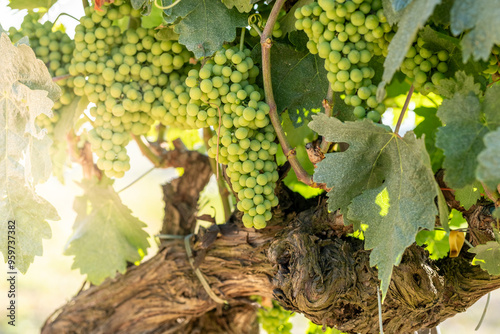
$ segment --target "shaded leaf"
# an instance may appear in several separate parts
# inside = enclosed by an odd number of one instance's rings
[[[449,99],[453,97],[455,93],[463,94],[467,94],[472,91],[475,95],[480,95],[481,91],[480,85],[479,83],[475,83],[473,75],[468,75],[463,71],[457,71],[454,78],[445,79],[441,80],[439,85],[437,86],[438,94],[445,98]]]
[[[478,165],[477,157],[484,148],[483,138],[488,132],[493,131],[500,125],[500,116],[497,110],[500,97],[500,86],[494,86],[487,89],[483,103],[481,104],[478,97],[472,92],[467,95],[456,93],[452,99],[445,100],[439,108],[437,115],[445,125],[438,130],[436,137],[436,146],[443,149],[445,157],[443,164],[445,171],[444,181],[452,188],[457,189],[462,188],[473,183],[476,179],[476,169]]]
[[[94,284],[100,284],[108,277],[114,277],[117,271],[123,274],[127,267],[127,262],[136,262],[141,260],[141,253],[144,254],[149,246],[147,239],[148,235],[143,229],[146,225],[132,215],[130,209],[124,205],[112,186],[112,181],[108,179],[99,180],[95,178],[91,180],[85,179],[81,185],[84,190],[84,195],[75,199],[74,208],[77,214],[73,229],[73,233],[69,240],[65,250],[65,255],[74,255],[74,262],[71,269],[79,268],[82,274],[86,274],[89,281]]]
[[[460,202],[460,203],[467,211],[471,206],[476,204],[481,197],[481,193],[484,192],[480,183],[481,182],[475,181],[472,185],[468,185],[462,188],[455,190],[455,199]]]
[[[334,118],[329,118],[321,114],[314,117],[309,126],[329,141],[349,143],[349,148],[344,152],[327,154],[325,159],[319,163],[313,181],[324,183],[332,190],[328,193],[329,201],[328,206],[331,211],[338,209],[347,214],[347,219],[359,228],[363,226],[366,249],[373,249],[370,256],[370,264],[378,267],[383,294],[385,295],[389,286],[393,265],[398,265],[405,249],[414,242],[418,231],[423,228],[433,229],[438,211],[434,203],[439,189],[434,179],[429,159],[422,140],[416,139],[413,133],[409,132],[401,139],[386,127],[377,125],[368,120],[344,123]]]
[[[229,9],[219,0],[183,0],[175,6],[167,11],[165,20],[169,23],[174,23],[178,18],[181,21],[175,25],[174,31],[179,35],[179,42],[187,47],[198,58],[210,56],[222,47],[224,42],[232,42],[236,37],[236,28],[247,26],[247,15],[239,13],[237,9]]]
[[[157,31],[155,38],[159,40],[178,40],[179,36],[176,32],[175,34],[173,27],[166,27],[168,28],[163,28]]]
[[[243,13],[247,13],[251,11],[254,5],[254,3],[250,0],[223,0],[222,2],[225,4],[228,9],[232,9],[234,6],[239,12]]]
[[[496,189],[499,184],[500,186],[500,127],[495,131],[493,131],[485,135],[483,139],[486,148],[477,156],[478,164],[476,173],[477,179],[485,184],[488,189]]]
[[[6,232],[8,220],[16,220],[16,266],[22,273],[26,273],[35,256],[42,255],[42,239],[51,237],[51,230],[46,220],[58,220],[59,218],[54,207],[35,193],[34,184],[47,179],[51,171],[51,165],[49,154],[50,139],[45,136],[45,132],[36,125],[35,120],[42,113],[50,117],[53,101],[49,97],[56,99],[60,96],[60,88],[54,83],[45,65],[37,59],[31,48],[25,45],[13,46],[5,33],[0,36],[0,114],[0,216],[4,218],[0,223],[0,228]],[[0,233],[0,248],[7,260],[7,233]]]
[[[462,47],[463,57],[466,62],[472,56],[474,60],[481,60],[487,61],[491,53],[491,50],[494,44],[500,44],[500,30],[491,28],[500,26],[500,0],[479,1],[473,0],[464,0],[460,1],[455,1],[451,10],[451,30],[454,35],[459,35],[464,32],[465,33],[462,39]]]
[[[291,46],[281,43],[274,43],[271,49],[271,72],[274,96],[277,104],[278,112],[288,109],[290,118],[296,127],[307,123],[310,119],[310,111],[314,109],[319,109],[322,105],[322,101],[326,96],[329,83],[326,77],[326,71],[324,68],[324,62],[319,56],[310,54],[308,51],[298,52],[294,50]]]

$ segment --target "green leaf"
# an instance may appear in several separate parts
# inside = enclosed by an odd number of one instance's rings
[[[60,94],[60,88],[54,83],[45,65],[37,59],[31,48],[25,45],[13,46],[5,33],[0,36],[0,103],[0,218],[1,216],[0,229],[7,231],[8,220],[16,220],[16,258],[15,265],[22,273],[26,273],[35,256],[43,254],[42,238],[50,238],[51,230],[46,220],[59,220],[56,209],[36,194],[34,187],[38,182],[46,180],[51,172],[49,153],[50,139],[45,136],[45,132],[40,130],[34,120],[42,113],[50,117],[53,101],[49,97],[56,99]],[[7,261],[7,233],[3,232],[0,235],[0,248]]]
[[[384,67],[383,80],[379,86],[383,90],[384,85],[390,82],[394,74],[399,68],[415,38],[419,29],[423,28],[425,23],[434,10],[435,6],[439,4],[442,0],[420,0],[418,1],[412,1],[404,10],[398,25],[398,29],[391,42],[388,49],[388,54],[384,63]]]
[[[48,9],[52,7],[57,1],[58,0],[9,0],[9,6],[13,9],[20,9],[18,10],[25,9],[32,10],[36,8],[44,8]]]
[[[468,95],[455,94],[452,99],[444,101],[438,110],[438,116],[446,126],[439,128],[436,137],[436,146],[440,148],[444,151],[445,158],[443,164],[445,171],[444,179],[447,185],[455,189],[462,188],[475,182],[475,172],[477,165],[477,155],[483,150],[484,146],[482,139],[488,130],[481,121],[481,105],[478,98],[473,92]]]
[[[171,14],[167,13],[166,21],[171,24],[178,19],[182,19],[175,26],[174,31],[180,35],[179,42],[187,47],[198,58],[210,56],[222,47],[224,42],[232,42],[236,37],[236,28],[247,26],[247,15],[240,13],[234,8],[230,10],[219,0],[183,0],[171,9]]]
[[[486,148],[477,156],[478,164],[476,174],[478,179],[485,184],[488,189],[496,189],[499,184],[500,186],[500,127],[496,130],[485,135],[483,139]]]
[[[392,0],[382,0],[383,7],[384,11],[384,15],[386,16],[388,22],[391,26],[397,23],[401,18],[404,11],[396,12],[392,4]]]
[[[138,9],[142,8],[142,7],[146,2],[146,0],[131,0],[131,4],[134,9]]]
[[[421,107],[415,109],[414,112],[419,116],[424,119],[415,127],[414,132],[417,138],[424,138],[426,149],[429,155],[431,161],[432,169],[435,172],[441,168],[444,157],[442,150],[436,147],[435,143],[437,130],[442,124],[436,114],[438,109],[432,108]]]
[[[392,3],[393,7],[395,11],[399,11],[407,7],[409,3],[410,3],[414,0],[393,0]]]
[[[467,211],[471,207],[476,204],[479,199],[481,199],[481,192],[485,193],[479,181],[475,181],[472,185],[468,185],[462,188],[455,190],[455,199],[460,202],[460,203]]]
[[[464,229],[468,228],[468,224],[466,219],[464,218],[462,213],[456,209],[452,209],[451,214],[450,212],[448,224],[451,230]]]
[[[174,31],[173,27],[169,27],[158,30],[155,37],[159,40],[177,40],[179,39],[179,35],[176,33]]]
[[[100,284],[108,277],[114,277],[116,272],[125,273],[127,266],[127,262],[136,262],[141,260],[141,252],[144,254],[149,246],[147,239],[148,235],[143,229],[146,225],[132,215],[130,209],[124,205],[112,186],[112,180],[106,179],[100,181],[96,179],[90,180],[85,179],[81,185],[84,190],[84,195],[75,199],[74,210],[78,213],[73,227],[74,231],[66,247],[65,255],[74,255],[73,269],[79,268],[82,274],[86,274],[89,281],[94,284]]]
[[[457,93],[463,95],[472,92],[476,95],[480,95],[481,91],[480,83],[475,83],[473,75],[468,75],[463,71],[457,71],[454,78],[445,79],[441,80],[439,85],[437,86],[438,94],[445,98],[450,99]]]
[[[500,275],[500,245],[498,241],[489,241],[485,244],[481,244],[473,248],[469,249],[469,252],[476,254],[472,264],[479,265],[484,270],[485,270],[491,275]]]
[[[143,15],[141,18],[141,26],[145,28],[155,28],[161,25],[163,21],[163,11],[154,5],[151,8],[151,12],[147,15]]]
[[[365,249],[373,249],[370,256],[370,264],[378,267],[384,297],[389,286],[393,265],[398,265],[405,249],[415,241],[415,237],[420,229],[433,229],[438,211],[434,202],[439,189],[435,181],[423,140],[415,138],[414,133],[408,132],[403,139],[394,134],[387,127],[377,125],[368,120],[343,123],[336,119],[321,114],[313,117],[310,127],[331,142],[346,142],[350,147],[344,152],[327,154],[325,159],[319,163],[313,181],[324,183],[332,190],[328,193],[329,201],[329,210],[333,211],[339,208],[356,227],[365,226]]]
[[[445,231],[439,230],[427,231],[429,230],[422,230],[417,234],[416,239],[416,243],[420,246],[426,245],[425,248],[429,253],[429,259],[436,260],[446,257],[450,249],[449,244],[449,240],[448,235]]]
[[[451,10],[451,30],[454,35],[458,35],[465,32],[462,41],[462,47],[463,57],[466,62],[472,56],[474,60],[481,60],[487,61],[491,53],[491,50],[494,44],[500,44],[500,30],[491,28],[500,26],[500,0],[479,1],[473,0],[463,0],[461,1],[455,1]]]
[[[326,77],[326,71],[324,68],[324,61],[317,56],[311,54],[307,51],[299,52],[295,51],[291,46],[281,43],[274,43],[271,49],[271,75],[273,79],[273,90],[275,98],[277,104],[278,112],[282,112],[288,108],[290,117],[296,127],[307,123],[310,119],[310,115],[309,111],[321,108],[322,101],[326,96],[329,83]]]
[[[472,91],[467,95],[456,93],[452,99],[446,100],[441,105],[438,110],[438,116],[446,126],[439,128],[436,138],[436,146],[443,149],[445,157],[443,164],[445,171],[445,175],[444,180],[451,188],[456,189],[462,188],[473,183],[476,179],[476,169],[478,165],[477,157],[485,146],[483,139],[487,132],[494,131],[500,124],[500,116],[497,109],[500,98],[500,86],[494,86],[487,89],[482,106],[478,98]]]
[[[253,1],[249,0],[222,0],[222,1],[226,6],[228,9],[232,9],[234,6],[239,12],[243,13],[247,13],[251,11],[254,5]]]

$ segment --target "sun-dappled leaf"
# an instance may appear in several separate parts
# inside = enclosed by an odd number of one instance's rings
[[[500,86],[493,86],[486,91],[485,98],[482,105],[477,96],[471,91],[468,95],[456,93],[452,99],[445,100],[439,108],[437,113],[439,117],[445,125],[438,130],[436,137],[436,146],[443,149],[445,157],[443,164],[445,171],[444,179],[448,186],[454,189],[462,188],[473,183],[476,179],[476,169],[478,165],[477,156],[485,147],[483,138],[488,132],[496,129],[500,124],[500,116],[497,110],[498,102],[500,98]]]
[[[187,47],[198,58],[210,56],[222,47],[224,42],[231,42],[236,38],[237,28],[247,26],[247,16],[239,12],[235,8],[229,9],[219,0],[183,0],[171,9],[171,14],[167,13],[166,21],[171,24],[178,19],[182,19],[176,25],[174,30],[179,36],[179,42]]]
[[[142,24],[140,25],[145,28],[155,28],[161,25],[163,21],[163,11],[157,7],[153,5],[152,7],[150,4],[150,11],[146,16],[143,12],[141,19]]]
[[[232,9],[234,6],[239,12],[244,13],[248,13],[252,9],[254,4],[251,0],[224,0],[222,2],[228,7],[226,8]]]
[[[423,140],[415,138],[414,132],[409,132],[402,138],[391,132],[387,127],[377,125],[368,120],[343,123],[336,119],[321,114],[313,117],[310,127],[331,142],[346,142],[350,147],[344,152],[327,154],[325,159],[319,163],[313,179],[317,182],[326,183],[332,190],[328,193],[329,209],[333,211],[338,209],[347,214],[348,221],[354,223],[355,229],[365,224],[367,228],[364,233],[366,249],[373,249],[370,256],[370,265],[378,267],[383,292],[384,296],[389,286],[393,265],[398,265],[405,249],[415,241],[415,236],[421,228],[433,229],[438,211],[434,203],[439,190],[435,181]]]
[[[481,59],[487,62],[494,44],[500,44],[500,30],[491,28],[500,26],[500,0],[477,1],[475,0],[463,0],[461,1],[455,1],[451,10],[451,30],[454,35],[458,35],[465,32],[462,41],[462,47],[463,57],[466,62],[472,56],[475,61]]]
[[[462,188],[456,189],[454,194],[456,200],[460,202],[460,203],[467,211],[471,206],[476,204],[481,197],[481,193],[485,191],[482,189],[482,185],[476,180],[472,185],[468,185]]]
[[[73,228],[73,233],[69,240],[65,251],[65,255],[74,255],[74,262],[71,269],[80,269],[81,273],[87,275],[88,280],[94,284],[99,284],[108,277],[114,277],[117,271],[121,273],[125,272],[128,262],[133,263],[141,259],[141,253],[145,253],[150,244],[147,240],[148,235],[143,229],[146,225],[132,215],[130,209],[124,205],[112,186],[112,181],[104,178],[101,182],[96,179],[90,180],[84,179],[81,185],[84,190],[84,195],[75,199],[74,209],[78,213]]]
[[[476,254],[473,260],[473,264],[478,265],[484,270],[485,270],[491,275],[500,275],[500,251],[499,234],[495,229],[495,233],[496,241],[489,241],[485,244],[480,244],[473,248],[469,249],[469,252]]]
[[[37,60],[31,48],[25,45],[13,46],[5,33],[0,36],[0,103],[0,215],[2,219],[0,226],[3,231],[7,231],[8,220],[16,220],[16,266],[22,273],[26,273],[35,256],[42,255],[42,239],[51,237],[51,230],[46,220],[59,220],[57,213],[53,206],[35,193],[34,185],[47,179],[51,172],[51,164],[49,156],[49,149],[51,141],[35,123],[35,119],[42,113],[48,116],[52,115],[53,100],[60,96],[60,88],[54,83],[43,61]],[[0,248],[6,261],[7,241],[7,233],[0,233]]]
[[[388,54],[385,60],[384,65],[383,81],[379,87],[383,87],[390,82],[394,74],[399,68],[415,38],[419,29],[423,28],[425,23],[434,10],[435,6],[439,4],[442,0],[420,0],[418,1],[412,1],[404,10],[401,18],[398,23],[398,29],[389,46],[388,50]]]
[[[9,6],[13,9],[25,9],[32,10],[36,8],[44,8],[48,9],[52,7],[57,1],[58,0],[9,0]]]
[[[429,258],[435,260],[446,257],[450,249],[448,236],[446,232],[442,230],[435,230],[431,231],[427,230],[422,230],[417,234],[416,238],[416,242],[420,247],[425,245],[425,249],[429,252]]]
[[[499,184],[500,186],[500,127],[498,127],[496,131],[493,131],[485,135],[483,139],[486,148],[477,156],[478,164],[476,175],[478,179],[485,184],[488,189],[496,189]]]

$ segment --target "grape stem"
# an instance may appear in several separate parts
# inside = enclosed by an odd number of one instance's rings
[[[162,6],[158,4],[158,0],[155,0],[154,3],[156,7],[162,10],[164,10],[172,8],[178,4],[181,0],[177,0],[173,3],[170,5],[166,6]]]
[[[325,115],[329,117],[333,116],[332,115],[333,99],[333,91],[331,85],[332,84],[329,84],[327,92],[326,97],[322,102],[324,110]],[[323,137],[320,148],[322,153],[326,153],[328,152],[331,145],[331,142],[329,142]]]
[[[243,26],[240,38],[240,44],[239,48],[240,52],[243,51],[244,45],[244,43],[246,28],[244,27]]]
[[[132,138],[135,140],[144,156],[153,163],[154,166],[158,168],[161,167],[161,161],[159,157],[151,150],[149,146],[145,144],[141,138],[132,134]]]
[[[64,15],[65,16],[67,16],[74,19],[75,20],[79,22],[80,20],[73,16],[69,14],[65,13],[60,13],[62,14],[59,14],[53,22],[52,28],[53,27],[54,27],[57,21],[60,17]]]
[[[272,87],[271,72],[271,66],[270,53],[272,45],[272,32],[281,8],[286,0],[276,0],[267,21],[261,36],[262,56],[262,66],[264,90],[265,91],[266,101],[270,108],[269,115],[284,154],[287,158],[296,174],[298,180],[309,186],[326,190],[326,184],[318,184],[313,181],[313,177],[307,173],[307,172],[300,163],[296,155],[295,149],[292,148],[287,140],[286,135],[281,125],[281,121],[277,111],[277,106],[275,101]]]
[[[137,178],[127,185],[118,191],[116,192],[119,193],[120,193],[127,189],[136,183],[151,172],[157,167],[154,166],[152,167]]]
[[[412,96],[414,89],[413,83],[410,88],[405,102],[403,108],[399,117],[395,128],[394,133],[398,135],[400,128],[402,122]]]
[[[217,147],[216,160],[217,166],[219,163],[219,150],[220,134],[220,130],[222,122],[222,117],[221,112],[219,106],[215,104],[208,101],[202,101],[205,103],[211,105],[215,105],[217,108],[219,116],[219,125],[217,131]],[[216,173],[216,177],[218,181],[219,179],[219,168],[217,168]]]
[[[223,178],[218,178],[217,183],[220,197],[223,205],[224,213],[224,223],[228,220],[231,214],[231,209],[229,201],[229,192],[224,182]],[[208,140],[213,137],[213,131],[209,127],[203,129],[203,137],[207,151],[208,151],[209,147]],[[220,166],[215,159],[209,158],[210,165],[214,174],[220,173]]]
[[[84,9],[90,6],[88,2],[88,0],[82,0],[82,2]]]

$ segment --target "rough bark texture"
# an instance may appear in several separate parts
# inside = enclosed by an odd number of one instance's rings
[[[206,293],[188,260],[183,240],[165,240],[158,254],[138,267],[131,267],[127,273],[85,290],[47,319],[42,333],[217,333],[253,334],[258,332],[255,307],[247,297],[254,295],[273,297],[289,310],[303,313],[315,323],[337,328],[348,333],[378,333],[377,300],[377,271],[369,265],[369,251],[363,250],[363,241],[345,236],[351,228],[344,226],[342,216],[327,212],[325,199],[305,201],[278,187],[281,203],[269,227],[259,231],[243,228],[236,213],[226,225],[203,229],[194,237],[190,246],[193,250],[195,261],[215,294],[228,302],[219,305]],[[411,333],[422,328],[432,328],[445,319],[465,310],[485,294],[500,287],[500,277],[493,277],[470,263],[472,256],[463,249],[459,258],[431,261],[424,249],[415,245],[407,249],[399,266],[394,269],[392,280],[383,308],[384,329],[386,333]],[[185,151],[178,157],[196,173],[186,172],[181,178],[164,187],[166,211],[163,233],[181,235],[193,233],[198,195],[208,181],[211,174],[206,158],[194,152]],[[489,208],[475,206],[464,213],[470,225],[469,239],[473,244],[491,239]],[[455,206],[451,198],[448,203]]]

